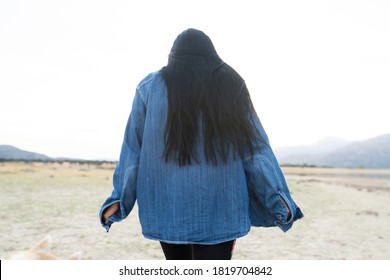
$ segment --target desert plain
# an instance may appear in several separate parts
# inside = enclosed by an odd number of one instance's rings
[[[60,258],[65,258],[75,252],[81,252],[83,260],[163,260],[164,256],[158,242],[146,239],[142,235],[136,206],[128,217],[122,222],[113,225],[108,234],[101,226],[98,217],[100,207],[112,190],[112,176],[115,163],[23,162],[0,162],[0,259],[6,259],[15,252],[27,249],[47,235],[51,235],[53,239],[52,252]],[[302,167],[282,167],[293,197],[306,216],[295,224],[286,234],[277,228],[252,228],[248,235],[238,239],[233,256],[235,260],[390,260],[390,169],[349,169]]]

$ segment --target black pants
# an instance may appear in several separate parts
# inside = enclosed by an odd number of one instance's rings
[[[235,243],[235,239],[230,241],[212,245],[185,244],[171,244],[160,242],[166,259],[169,260],[230,260],[232,256]]]

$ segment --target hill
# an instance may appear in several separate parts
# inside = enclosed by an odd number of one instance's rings
[[[329,138],[310,146],[295,147],[283,148],[275,150],[275,152],[280,164],[329,166],[332,167],[345,167],[358,168],[362,167],[367,168],[390,168],[390,134],[386,134],[362,141],[356,141],[350,142],[336,138]]]
[[[52,160],[53,159],[43,154],[36,153],[19,149],[13,146],[9,145],[0,145],[0,159],[5,160],[22,160],[31,161],[35,160],[44,161]]]

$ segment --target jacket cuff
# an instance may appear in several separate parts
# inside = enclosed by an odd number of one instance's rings
[[[286,232],[291,228],[295,221],[296,221],[299,219],[303,218],[303,215],[304,216],[299,207],[296,206],[294,202],[295,210],[292,214],[291,212],[291,216],[290,218],[287,222],[283,223],[276,221],[275,224],[284,232]]]
[[[103,205],[100,210],[99,215],[99,219],[101,224],[106,230],[108,233],[111,226],[114,222],[119,222],[123,220],[122,205],[121,201],[118,199],[114,200],[114,199],[109,198]],[[115,203],[119,203],[121,205],[120,206],[117,212],[112,215],[108,220],[104,222],[103,219],[103,215],[106,209]]]

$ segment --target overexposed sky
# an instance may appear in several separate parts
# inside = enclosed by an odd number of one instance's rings
[[[390,114],[388,98],[390,94],[390,0],[335,0],[325,1],[306,0],[240,1],[130,0],[125,1],[77,0],[54,1],[50,0],[0,0],[0,144],[7,144],[56,157],[60,156],[93,159],[117,159],[137,83],[150,72],[158,70],[166,64],[169,51],[176,36],[189,27],[200,29],[209,35],[222,59],[238,71],[247,82],[253,101],[274,148],[288,146],[310,144],[329,135],[352,140],[361,140],[390,132]]]

